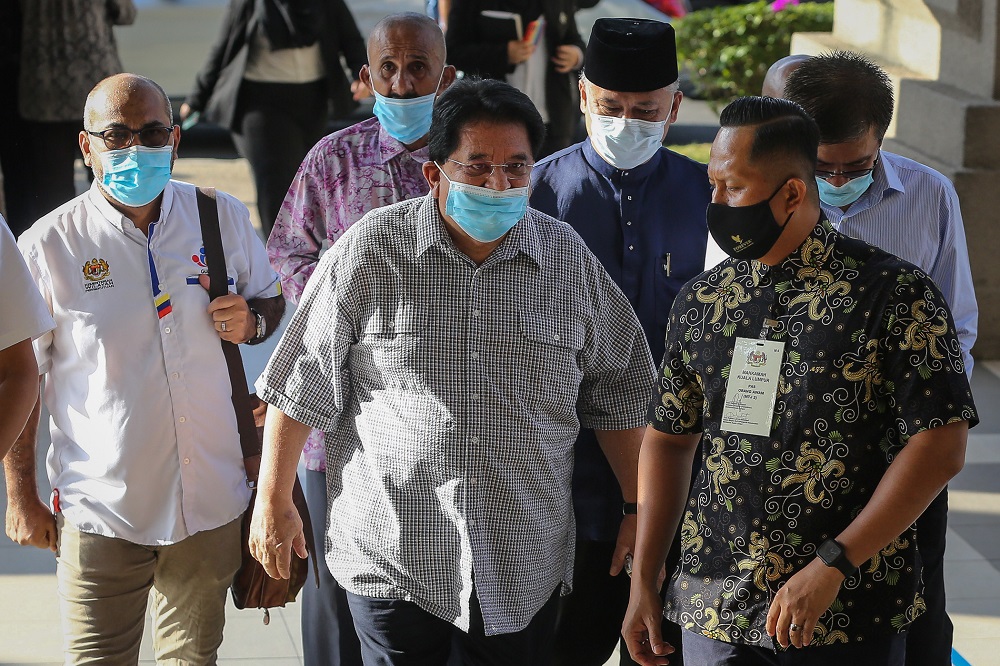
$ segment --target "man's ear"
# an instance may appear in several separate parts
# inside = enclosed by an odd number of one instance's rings
[[[440,84],[437,91],[439,95],[450,86],[456,80],[457,72],[456,68],[452,65],[445,65]]]
[[[581,78],[578,83],[580,96],[580,108],[581,112],[585,115],[587,114],[587,93],[585,83],[583,79]]]
[[[805,181],[796,177],[789,179],[784,200],[784,204],[788,213],[791,213],[803,206],[808,201],[808,186]]]
[[[369,66],[366,62],[361,68],[359,72],[359,78],[361,82],[367,86],[374,96],[374,88],[371,82],[371,78]]]
[[[439,198],[439,194],[441,175],[439,167],[432,161],[423,162],[422,171],[424,176],[430,187],[430,191],[433,198]]]
[[[90,148],[90,141],[91,137],[85,129],[79,133],[78,142],[83,158],[84,165],[90,169],[92,166],[92,160]]]

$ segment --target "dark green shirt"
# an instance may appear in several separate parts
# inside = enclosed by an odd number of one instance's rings
[[[685,628],[719,640],[770,647],[774,644],[766,632],[766,617],[772,596],[790,577],[814,559],[817,547],[828,538],[835,538],[864,508],[895,456],[913,434],[956,421],[978,422],[951,314],[933,281],[911,264],[863,242],[839,234],[823,219],[796,251],[775,267],[730,259],[686,284],[672,307],[665,356],[648,416],[653,428],[672,434],[702,433],[702,462],[682,519],[682,558],[667,595],[665,614]],[[924,610],[916,530],[912,526],[845,581],[835,602],[819,619],[813,645],[860,641],[880,634],[903,631]],[[770,436],[743,435],[719,429],[736,337],[760,338],[785,342]]]

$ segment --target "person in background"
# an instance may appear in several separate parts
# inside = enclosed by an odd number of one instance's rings
[[[427,15],[436,21],[443,31],[447,31],[447,20],[451,5],[451,0],[427,0]]]
[[[347,593],[366,664],[443,666],[453,652],[467,665],[551,664],[553,632],[559,594],[572,583],[573,519],[571,493],[573,446],[581,423],[595,429],[627,499],[632,500],[638,441],[653,370],[645,338],[628,302],[577,234],[565,224],[528,208],[529,174],[545,130],[539,114],[525,94],[498,80],[463,79],[445,90],[435,104],[424,174],[431,186],[430,195],[373,210],[351,227],[320,260],[288,328],[256,386],[270,405],[259,492],[251,530],[251,550],[272,577],[287,576],[290,557],[304,555],[303,525],[287,512],[286,494],[310,429],[326,431],[329,524],[327,562]],[[635,516],[621,519],[617,567],[631,548]]]
[[[674,32],[669,24],[645,19],[602,18],[595,22],[579,87],[589,138],[540,162],[532,172],[532,206],[574,226],[627,297],[639,318],[655,360],[662,358],[669,309],[682,285],[702,271],[707,235],[705,211],[711,197],[705,166],[661,146],[670,125],[676,120],[683,96],[678,89],[678,71]],[[628,603],[628,577],[609,570],[623,501],[614,484],[614,477],[591,430],[583,429],[577,441],[573,488],[577,528],[576,562],[573,593],[565,598],[556,637],[556,664],[604,666],[620,638],[621,621]],[[679,643],[680,629],[672,623],[667,629],[672,642]],[[668,567],[676,565],[680,542],[675,544],[668,559]],[[623,648],[622,663],[632,663]]]
[[[16,237],[45,214],[76,196],[75,162],[78,157],[76,138],[83,126],[80,113],[88,94],[95,84],[108,76],[122,71],[113,29],[114,25],[131,25],[137,13],[132,0],[21,0],[20,5],[22,24],[19,81],[15,98],[25,131],[16,148],[16,167],[4,162],[5,176],[11,178],[11,186],[6,190],[8,211],[7,222]],[[5,126],[4,132],[9,133],[17,129]]]
[[[951,181],[934,169],[881,148],[893,111],[893,95],[890,77],[875,63],[861,54],[837,52],[804,60],[789,75],[783,89],[784,97],[801,105],[817,121],[820,131],[816,180],[823,212],[840,232],[861,239],[913,263],[929,275],[941,291],[954,316],[966,372],[971,377],[973,362],[971,351],[977,335],[978,310],[958,196]],[[947,613],[944,562],[947,528],[948,496],[946,487],[917,521],[918,543],[923,561],[924,599],[928,608],[907,634],[907,666],[950,666],[952,654],[953,624]]]
[[[784,98],[784,87],[788,77],[800,65],[811,57],[807,55],[795,54],[784,57],[774,62],[769,68],[765,76],[762,86],[762,95],[777,98]]]
[[[388,15],[375,26],[368,39],[368,63],[361,68],[360,78],[376,97],[375,117],[324,137],[306,156],[288,191],[267,244],[270,261],[282,280],[283,292],[289,301],[297,303],[324,250],[334,244],[353,223],[375,208],[427,194],[429,187],[423,175],[423,164],[429,160],[427,141],[435,98],[455,80],[455,69],[446,64],[444,34],[431,18],[415,13]],[[325,565],[320,571],[321,589],[308,584],[304,587],[302,616],[303,649],[306,666],[361,665],[360,647],[344,592]],[[305,488],[317,548],[325,550],[327,486],[323,431],[313,430],[304,446]]]
[[[572,144],[579,121],[579,98],[573,74],[583,66],[585,44],[577,28],[575,17],[576,7],[575,0],[451,0],[447,36],[449,63],[466,74],[507,81],[527,94],[541,114],[546,126],[546,137],[539,156],[545,156]],[[539,32],[536,41],[529,41],[529,24],[542,18],[545,28]],[[498,12],[518,17],[518,19],[490,16]],[[519,35],[514,28],[515,23],[522,27]]]
[[[153,651],[158,663],[214,664],[223,634],[227,591],[240,562],[240,520],[250,498],[221,339],[236,344],[261,342],[278,327],[286,302],[244,205],[220,192],[216,200],[232,292],[210,301],[195,186],[170,179],[180,136],[166,95],[155,81],[124,73],[101,81],[87,98],[78,144],[95,177],[90,189],[39,220],[17,242],[56,327],[33,342],[38,371],[44,376],[44,401],[52,417],[48,472],[53,491],[51,508],[38,496],[35,462],[39,406],[4,461],[8,505],[6,532],[16,543],[54,550],[66,664],[136,663],[151,594]]]
[[[0,281],[5,287],[5,297],[0,303],[0,402],[4,407],[0,417],[0,460],[4,457],[26,425],[36,400],[38,381],[38,369],[32,349],[32,341],[52,329],[55,324],[18,250],[13,236],[2,217],[0,217]]]
[[[978,421],[954,322],[943,297],[927,275],[911,264],[869,244],[836,232],[822,211],[815,176],[820,130],[802,108],[786,99],[740,98],[723,109],[708,168],[714,196],[706,214],[709,231],[730,258],[686,284],[671,311],[664,359],[649,410],[639,463],[639,526],[630,602],[622,631],[632,656],[643,665],[667,664],[670,651],[658,631],[664,613],[684,627],[683,651],[686,665],[755,664],[774,666],[898,666],[903,663],[908,626],[923,612],[921,557],[913,522],[963,465],[968,432]],[[681,524],[682,556],[662,603],[657,582],[666,548]],[[699,448],[702,456],[694,486],[687,471]]]
[[[329,115],[340,119],[355,109],[354,96],[364,96],[357,73],[365,62],[365,43],[344,0],[230,0],[219,35],[179,114],[184,121],[197,112],[200,118],[230,130],[238,152],[248,160],[253,174],[261,225],[265,235],[269,234],[290,183],[307,152],[324,134]],[[349,80],[340,61],[343,55],[354,81]]]

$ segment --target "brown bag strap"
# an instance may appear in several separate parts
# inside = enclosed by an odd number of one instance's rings
[[[197,190],[197,200],[207,267],[210,281],[209,295],[212,300],[228,293],[228,278],[221,234],[215,188],[199,188]],[[236,415],[242,450],[243,458],[251,458],[262,453],[253,414],[253,408],[247,386],[247,380],[238,345],[221,339],[221,344],[227,365],[232,387],[232,401]],[[247,469],[248,484],[255,488],[257,480],[256,466]]]

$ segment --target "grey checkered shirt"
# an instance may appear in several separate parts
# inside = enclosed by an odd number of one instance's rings
[[[320,261],[297,310],[257,386],[260,396],[294,419],[326,432],[328,511],[327,563],[342,587],[358,595],[406,600],[466,631],[473,584],[479,597],[487,636],[523,630],[560,584],[571,585],[575,535],[571,493],[573,447],[580,425],[605,431],[643,427],[654,371],[644,334],[627,300],[571,227],[531,209],[480,267],[454,247],[432,198],[428,196],[373,210],[348,230]]]

